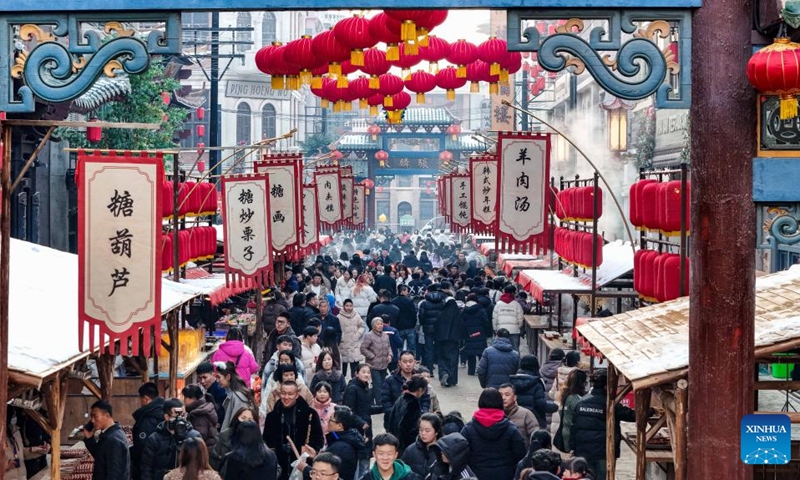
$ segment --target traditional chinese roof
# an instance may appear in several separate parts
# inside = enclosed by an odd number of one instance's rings
[[[454,123],[460,122],[460,119],[456,118],[446,107],[411,107],[406,109],[403,115],[402,125],[411,126],[448,126]],[[376,119],[377,125],[386,125],[388,122],[384,116],[380,115]]]
[[[361,150],[378,149],[378,144],[377,140],[372,140],[372,136],[367,134],[349,133],[341,136],[338,142],[338,150]]]
[[[353,151],[376,150],[380,148],[378,140],[373,140],[371,135],[356,133],[348,133],[341,136],[337,148],[341,151]],[[451,137],[447,136],[445,143],[445,150],[464,152],[481,152],[485,151],[488,145],[478,139],[473,138],[473,132],[464,132],[458,136],[457,140],[453,141]]]
[[[446,137],[445,148],[452,151],[473,152],[482,152],[486,150],[489,145],[481,140],[474,138],[472,132],[466,132],[459,135],[457,140],[453,141],[451,136]]]

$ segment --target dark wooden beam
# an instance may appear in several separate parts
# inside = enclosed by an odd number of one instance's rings
[[[645,480],[646,470],[647,441],[648,417],[648,410],[650,409],[651,393],[651,389],[643,389],[635,392],[636,435],[636,480]],[[616,456],[615,452],[612,456]],[[612,444],[616,443],[612,441]]]
[[[113,386],[113,376],[115,359],[115,355],[112,353],[103,353],[98,356],[96,361],[100,386],[101,398],[110,400]]]
[[[607,405],[606,446],[607,480],[615,480],[616,457],[615,424],[616,421],[615,416],[616,394],[619,383],[619,377],[617,369],[613,365],[609,365],[607,380]]]
[[[9,379],[8,362],[9,304],[10,278],[10,256],[11,202],[10,194],[11,178],[11,150],[12,144],[11,127],[0,123],[4,149],[0,152],[2,156],[2,168],[0,168],[0,320],[0,438],[6,439],[6,427],[8,392],[6,387]],[[6,466],[5,441],[0,443],[0,465]]]

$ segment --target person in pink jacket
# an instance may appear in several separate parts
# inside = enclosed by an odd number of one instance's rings
[[[228,332],[226,336],[226,341],[220,345],[218,350],[214,354],[212,358],[212,363],[231,361],[236,367],[236,371],[248,387],[250,387],[251,377],[259,372],[259,366],[251,349],[244,344],[242,330],[237,327],[232,327]]]

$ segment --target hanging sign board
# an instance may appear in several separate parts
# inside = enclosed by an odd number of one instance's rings
[[[353,195],[354,179],[352,173],[352,167],[341,167],[341,187],[343,214],[343,226],[352,227],[353,207]]]
[[[363,228],[365,224],[365,186],[361,185],[354,185],[353,212],[353,226],[356,228]]]
[[[79,349],[84,350],[111,345],[118,339],[125,355],[147,354],[150,350],[151,332],[145,330],[143,346],[139,344],[139,328],[151,328],[155,330],[156,338],[160,338],[161,314],[161,193],[164,180],[163,159],[159,153],[156,157],[91,153],[81,151],[78,155],[78,217],[79,293]],[[88,332],[88,343],[84,339]]]
[[[343,208],[342,203],[340,171],[338,167],[317,167],[315,174],[315,180],[317,192],[317,199],[320,227],[326,227],[331,230],[337,229],[342,218]]]
[[[471,222],[471,198],[470,174],[465,173],[463,174],[454,174],[451,181],[453,190],[451,203],[453,209],[452,216],[453,230],[460,233],[468,233]]]
[[[294,251],[300,244],[300,192],[302,169],[302,155],[296,154],[266,154],[261,161],[256,161],[254,165],[254,172],[268,174],[270,187],[270,218],[272,246],[274,254],[284,254]]]
[[[316,187],[313,185],[304,185],[302,190],[303,192],[302,209],[303,213],[303,235],[302,248],[307,249],[314,248],[319,240],[318,217],[318,204],[316,198]]]
[[[471,185],[472,189],[472,225],[473,231],[481,233],[489,233],[494,231],[497,211],[497,198],[498,170],[497,159],[495,155],[486,154],[470,158]]]

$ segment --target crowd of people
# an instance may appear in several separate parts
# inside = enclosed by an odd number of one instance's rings
[[[270,294],[263,311],[263,340],[253,352],[238,328],[231,328],[210,361],[197,368],[199,384],[184,387],[181,398],[162,399],[155,384],[145,383],[139,390],[142,406],[134,414],[133,445],[129,452],[107,401],[99,401],[91,407],[92,423],[85,430],[86,446],[95,458],[94,480],[178,480],[245,479],[318,480],[443,480],[470,478],[499,480],[540,479],[605,479],[606,456],[606,372],[582,370],[579,352],[554,349],[542,365],[536,355],[520,355],[523,315],[534,307],[514,283],[483,268],[485,260],[473,248],[459,246],[446,235],[395,234],[384,230],[337,239],[324,254],[287,268],[285,278]],[[468,417],[443,405],[432,383],[435,377],[444,390],[458,386],[460,369],[477,378],[482,388],[475,413]],[[633,412],[618,404],[615,419],[633,422]],[[615,432],[618,453],[620,435],[618,423]]]

